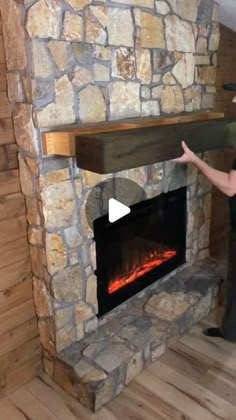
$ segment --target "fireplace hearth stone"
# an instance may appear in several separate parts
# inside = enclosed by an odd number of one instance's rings
[[[193,325],[201,320],[216,306],[220,280],[217,264],[214,260],[208,259],[186,267],[161,283],[157,282],[114,310],[104,318],[104,324],[101,318],[99,328],[78,342],[71,345],[56,356],[54,370],[49,373],[59,385],[76,398],[84,405],[93,411],[97,411],[105,404],[117,396],[131,380],[135,378],[142,370],[164,353],[170,342],[177,339]]]

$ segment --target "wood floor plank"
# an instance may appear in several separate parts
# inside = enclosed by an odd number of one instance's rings
[[[56,416],[58,420],[76,420],[75,416],[60,397],[55,391],[40,380],[40,379],[36,378],[24,387],[36,398]]]
[[[109,411],[113,413],[119,413],[117,418],[126,419],[139,419],[152,420],[156,419],[161,420],[169,420],[173,419],[178,420],[183,420],[183,413],[178,410],[167,403],[160,398],[150,390],[146,388],[143,384],[138,383],[137,381],[133,381],[118,397],[108,404]]]
[[[161,362],[157,362],[153,368],[152,373],[165,382],[170,384],[182,393],[190,398],[197,403],[211,415],[215,416],[216,419],[235,420],[236,411],[234,406],[209,390],[180,373],[169,367]]]
[[[180,340],[180,342],[191,348],[196,350],[203,355],[212,359],[217,365],[222,367],[222,369],[228,369],[236,375],[236,348],[235,344],[226,341],[219,338],[211,338],[200,334],[200,327],[194,326],[188,334],[184,335]]]
[[[11,400],[7,397],[3,398],[5,399],[0,400],[0,419],[3,420],[30,420],[20,411],[22,410],[17,409]]]
[[[198,384],[200,384],[218,396],[219,396],[230,403],[236,407],[236,379],[231,376],[227,373],[215,368],[211,368],[201,379]],[[236,417],[236,408],[235,409],[235,419]]]
[[[40,403],[38,399],[34,397],[24,386],[19,389],[11,394],[10,398],[14,405],[24,414],[27,419],[34,420],[57,420],[57,418],[50,410]]]
[[[75,415],[77,419],[82,420],[119,420],[122,418],[115,417],[110,413],[106,407],[103,407],[99,412],[94,414],[89,410],[80,404],[76,399],[72,397],[68,394],[61,388],[50,378],[43,372],[40,376],[40,380],[47,385],[52,389],[56,391],[56,392],[63,400],[66,405],[71,412]]]

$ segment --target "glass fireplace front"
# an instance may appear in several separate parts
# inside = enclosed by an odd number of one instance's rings
[[[186,238],[186,187],[174,191],[162,194],[156,197],[131,206],[131,213],[114,223],[109,223],[107,215],[94,220],[94,237],[96,245],[98,292],[99,316],[103,315],[121,303],[181,265],[185,262]]]

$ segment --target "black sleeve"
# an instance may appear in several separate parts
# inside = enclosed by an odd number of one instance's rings
[[[235,170],[236,170],[236,158],[235,158],[232,165],[232,169]]]

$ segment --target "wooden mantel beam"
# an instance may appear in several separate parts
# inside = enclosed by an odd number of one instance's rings
[[[174,158],[181,153],[180,141],[184,138],[188,140],[191,147],[197,152],[224,147],[226,143],[226,128],[230,121],[224,120],[224,113],[206,112],[202,113],[188,114],[166,118],[143,118],[84,125],[79,127],[71,126],[58,128],[54,130],[42,132],[43,154],[51,155],[76,156],[78,167],[100,173],[108,173],[150,164]]]

